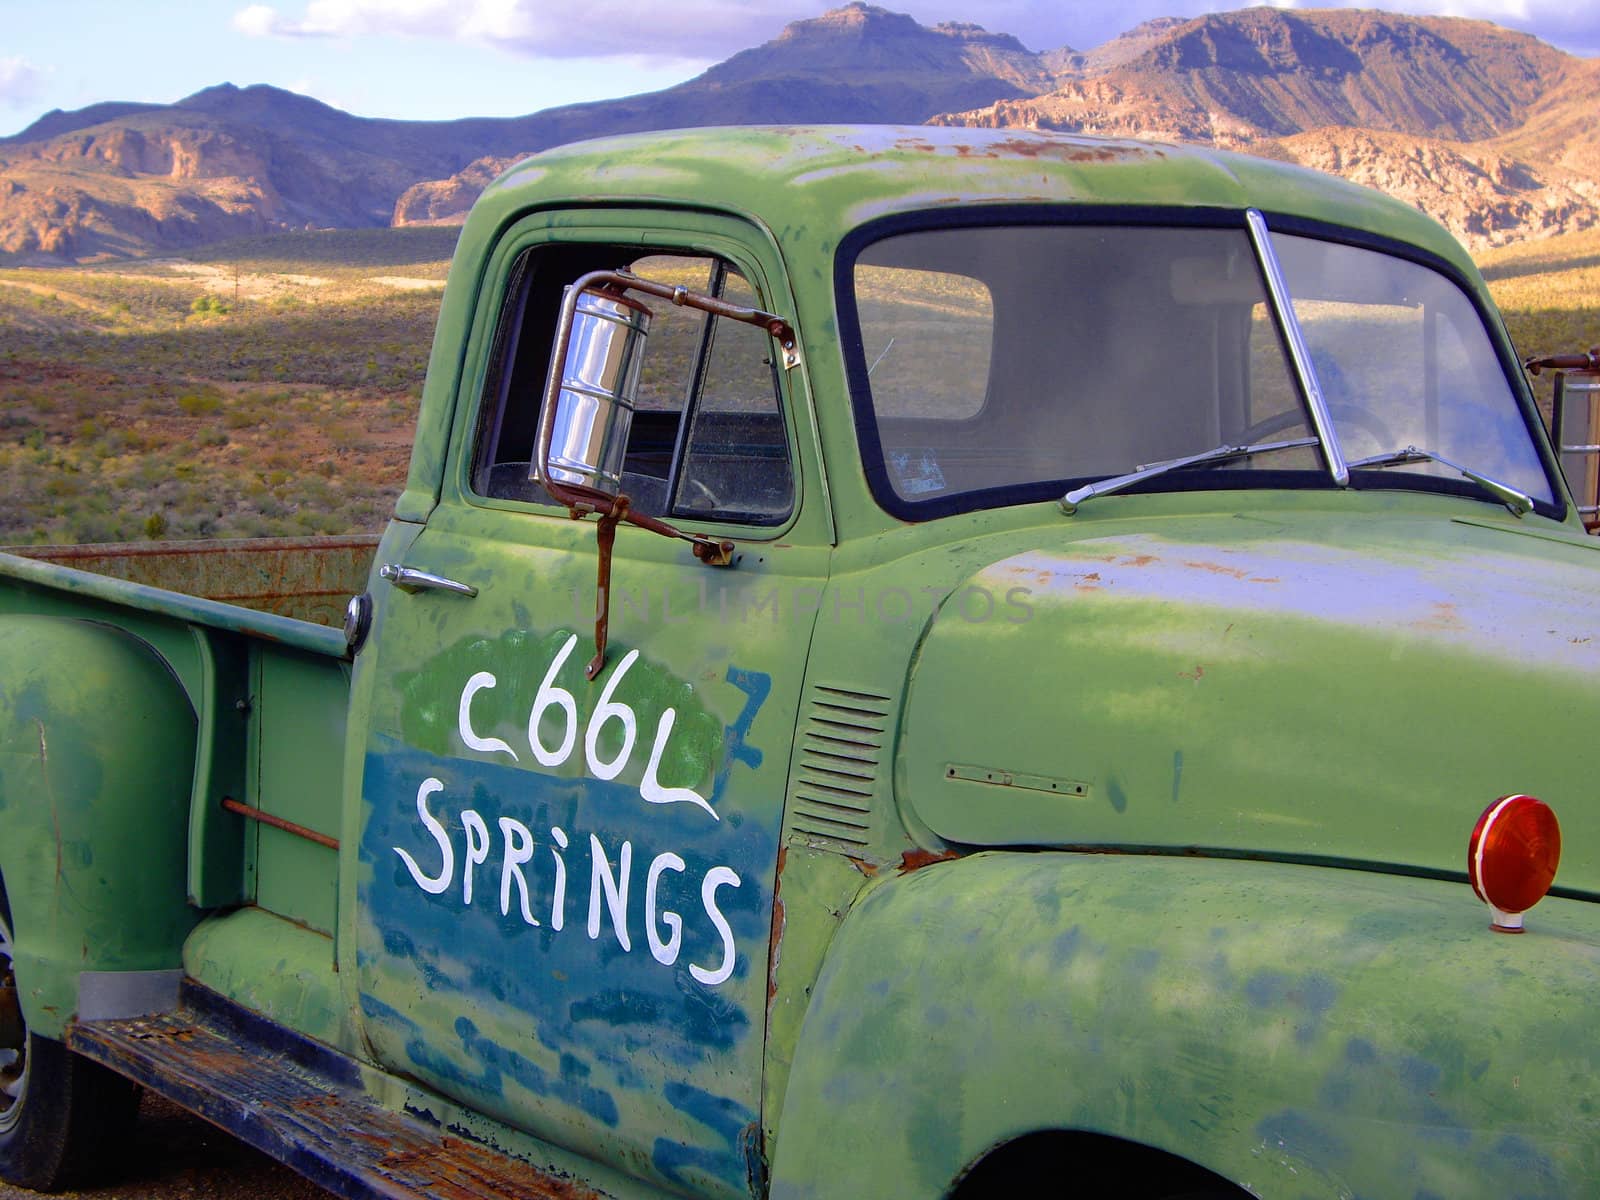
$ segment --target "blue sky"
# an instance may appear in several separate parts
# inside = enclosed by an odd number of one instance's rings
[[[654,90],[685,80],[728,55],[776,36],[789,21],[821,14],[831,0],[582,0],[275,0],[263,4],[230,0],[0,0],[0,135],[16,132],[52,108],[72,109],[108,99],[168,103],[213,84],[263,82],[310,95],[358,115],[418,119],[520,115],[556,105]],[[1030,49],[1089,48],[1152,16],[1190,15],[1238,6],[1197,0],[971,0],[884,1],[883,6],[923,21],[964,20],[1018,36]],[[1600,55],[1600,5],[1593,0],[1405,0],[1385,6],[1398,11],[1484,18],[1535,34],[1573,54]],[[1279,7],[1305,7],[1291,0],[1279,0]]]

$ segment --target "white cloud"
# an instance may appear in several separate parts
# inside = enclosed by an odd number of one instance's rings
[[[398,36],[488,45],[521,56],[549,59],[630,58],[635,62],[714,61],[776,37],[788,22],[814,17],[845,0],[586,0],[582,4],[542,0],[300,0],[283,5],[252,4],[235,12],[233,28],[251,36],[352,38]],[[1245,0],[1125,0],[1064,4],[1059,0],[870,0],[894,11],[907,11],[925,25],[947,20],[976,21],[994,32],[1015,34],[1029,49],[1091,48],[1149,19],[1164,16],[1191,16],[1243,7]],[[1600,42],[1600,7],[1591,0],[1376,0],[1391,11],[1488,19],[1575,48]],[[1375,6],[1375,0],[1266,0],[1276,7]]]
[[[19,56],[0,57],[0,102],[10,107],[20,107],[33,101],[43,92],[44,74],[38,68]]]
[[[277,32],[280,20],[275,10],[265,5],[252,5],[235,13],[231,23],[234,29],[249,36],[260,37],[271,36]]]
[[[447,39],[492,45],[515,54],[552,58],[628,56],[656,59],[708,60],[772,39],[788,21],[816,15],[824,6],[797,0],[680,0],[672,4],[641,3],[637,0],[589,0],[581,5],[563,5],[544,0],[309,0],[299,15],[267,5],[251,5],[236,12],[232,27],[251,36],[316,37],[359,37],[383,35]]]

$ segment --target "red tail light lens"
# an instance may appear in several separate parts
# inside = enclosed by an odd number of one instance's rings
[[[1521,929],[1520,914],[1535,905],[1548,892],[1557,871],[1561,847],[1560,827],[1552,810],[1536,798],[1519,794],[1500,798],[1486,808],[1473,829],[1468,848],[1468,874],[1473,891],[1494,910],[1494,924],[1497,929]]]

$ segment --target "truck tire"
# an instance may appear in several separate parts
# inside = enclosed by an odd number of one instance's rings
[[[0,880],[0,1179],[32,1190],[51,1191],[86,1177],[89,1166],[114,1161],[115,1155],[104,1152],[127,1133],[137,1109],[137,1085],[76,1054],[60,1043],[28,1032],[13,969],[13,928],[4,885]]]

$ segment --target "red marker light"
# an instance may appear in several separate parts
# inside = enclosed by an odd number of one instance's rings
[[[1522,914],[1546,895],[1557,872],[1561,847],[1560,827],[1552,810],[1538,799],[1524,795],[1508,795],[1487,806],[1470,835],[1467,859],[1469,880],[1476,895],[1492,908],[1491,928],[1501,932],[1522,933]]]

